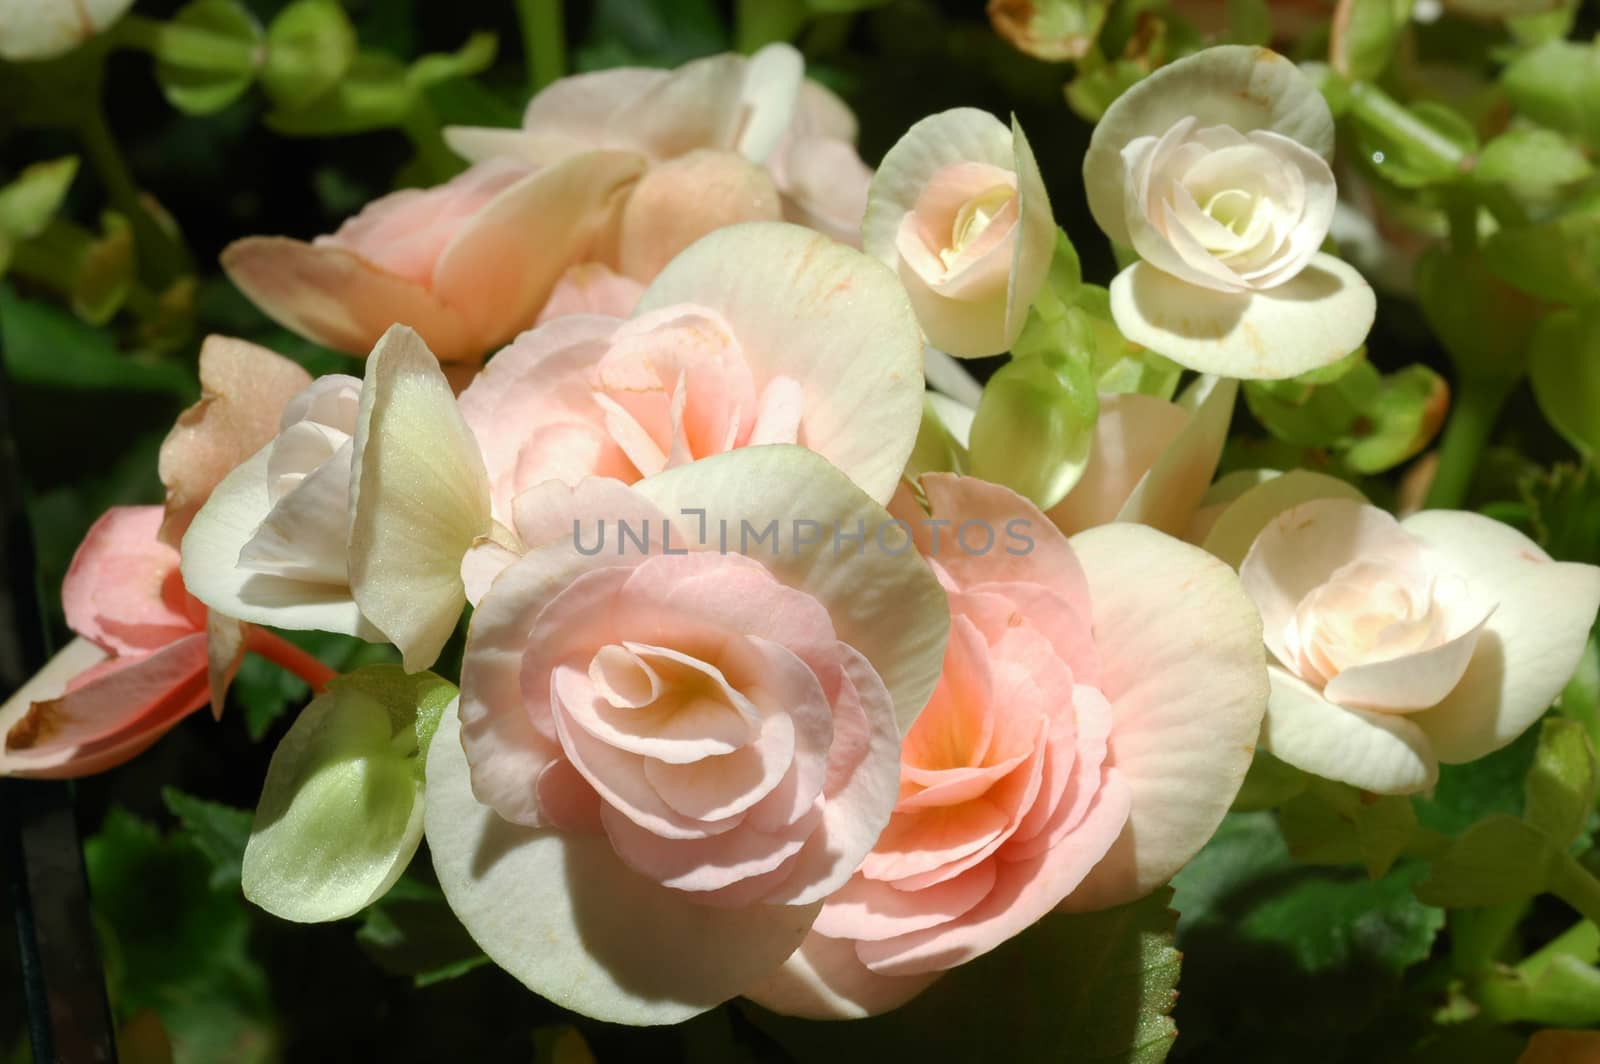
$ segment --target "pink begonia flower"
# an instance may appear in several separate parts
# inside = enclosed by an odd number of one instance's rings
[[[164,512],[159,506],[113,507],[93,525],[74,557],[61,589],[66,618],[77,637],[0,708],[0,732],[4,737],[0,774],[46,778],[76,777],[103,771],[140,754],[184,717],[210,702],[217,715],[243,653],[250,649],[290,669],[317,687],[333,674],[311,656],[267,632],[210,612],[183,589],[178,552],[157,538]]]
[[[657,169],[671,170],[675,161],[697,153],[700,172],[739,174],[742,162],[761,169],[780,202],[781,218],[816,229],[840,241],[857,245],[871,172],[855,153],[856,123],[848,107],[828,89],[804,78],[804,59],[789,44],[769,45],[748,57],[730,53],[694,60],[673,71],[621,67],[563,78],[532,97],[519,130],[455,126],[444,131],[447,142],[469,161],[508,157],[542,167],[593,150],[634,153],[652,169],[635,194],[648,190]],[[650,205],[654,222],[709,232],[731,207],[688,180],[677,180]]]
[[[160,447],[159,473],[167,492],[160,539],[176,549],[195,514],[225,476],[275,436],[284,406],[311,383],[311,376],[295,362],[262,347],[232,338],[214,335],[204,339],[199,356],[200,400],[181,414]]]
[[[404,323],[416,330],[441,360],[473,363],[533,324],[565,268],[587,257],[599,237],[616,223],[625,193],[643,172],[639,158],[622,152],[589,152],[537,169],[504,159],[481,164],[435,188],[402,190],[376,200],[334,233],[308,242],[277,236],[249,237],[232,243],[223,251],[222,264],[232,281],[269,316],[302,336],[357,356],[366,354],[393,323]]]
[[[1137,393],[1102,394],[1089,460],[1082,476],[1065,498],[1047,512],[1051,520],[1068,536],[1103,523],[1126,522],[1145,524],[1174,536],[1183,536],[1213,477],[1221,457],[1238,390],[1237,381],[1202,376],[1176,403]]]
[[[931,345],[958,358],[991,355],[1007,350],[1021,332],[1031,305],[1045,281],[1055,247],[1056,229],[1048,196],[1030,146],[1015,119],[1009,127],[985,111],[964,107],[931,116],[915,124],[885,156],[871,185],[863,228],[863,248],[899,273]]]
[[[1097,909],[1128,902],[1164,883],[1205,843],[1227,811],[1249,765],[1268,693],[1258,618],[1232,571],[1196,548],[1144,527],[1112,524],[1067,540],[1032,503],[1009,490],[974,478],[937,474],[922,478],[932,520],[911,505],[897,508],[948,593],[953,626],[938,688],[903,742],[898,803],[888,827],[853,878],[827,900],[805,944],[778,973],[746,995],[779,1012],[827,1018],[869,1015],[898,1006],[952,968],[986,953],[1058,907]]]
[[[719,230],[684,252],[648,287],[630,320],[594,315],[566,315],[525,334],[496,356],[460,397],[460,411],[482,447],[497,522],[510,526],[515,497],[551,478],[574,484],[594,474],[628,482],[711,455],[756,443],[799,443],[824,455],[875,499],[888,501],[915,440],[921,407],[921,337],[907,300],[891,273],[861,253],[794,225],[753,223]]]
[[[1493,519],[1466,512],[1424,511],[1399,522],[1383,510],[1348,499],[1319,499],[1289,508],[1266,523],[1240,567],[1242,583],[1262,613],[1273,690],[1262,734],[1262,748],[1306,771],[1383,795],[1416,793],[1434,785],[1440,764],[1473,761],[1510,743],[1541,716],[1574,672],[1600,605],[1600,567],[1554,561],[1526,536]]]
[[[747,990],[800,946],[825,896],[844,884],[890,819],[899,773],[899,742],[937,682],[948,626],[944,594],[884,510],[812,450],[772,444],[716,455],[629,485],[593,477],[572,488],[552,480],[518,498],[516,533],[530,550],[494,576],[476,606],[463,661],[459,711],[448,709],[430,748],[425,829],[439,882],[452,909],[492,959],[538,994],[587,1016],[635,1024],[676,1023]],[[893,551],[870,545],[886,526]],[[859,547],[834,540],[863,532]]]
[[[222,481],[194,518],[182,544],[184,578],[191,592],[211,608],[244,620],[285,628],[339,632],[396,644],[410,672],[430,666],[459,620],[465,601],[461,577],[461,560],[476,538],[491,533],[488,484],[477,444],[461,416],[440,364],[413,330],[399,324],[387,330],[367,359],[364,379],[332,374],[316,380],[284,407],[277,434]]]
[[[1329,164],[1334,142],[1333,117],[1316,84],[1285,57],[1261,48],[1228,44],[1203,50],[1163,67],[1119,96],[1096,126],[1083,164],[1090,212],[1112,241],[1135,248],[1142,260],[1126,268],[1110,285],[1110,308],[1120,331],[1130,340],[1196,371],[1246,379],[1292,378],[1345,357],[1362,344],[1375,318],[1375,296],[1358,271],[1319,249],[1332,221],[1337,189]]]

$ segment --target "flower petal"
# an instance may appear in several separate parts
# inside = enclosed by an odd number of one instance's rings
[[[1118,521],[1145,524],[1174,536],[1181,535],[1214,476],[1225,445],[1239,386],[1235,380],[1208,377],[1197,380],[1180,400],[1180,405],[1193,411],[1181,431],[1161,453],[1124,502],[1116,517]]]
[[[481,455],[440,366],[417,334],[404,326],[391,327],[369,357],[354,445],[350,502],[349,579],[351,593],[363,615],[401,650],[407,671],[414,672],[431,665],[454,630],[466,600],[461,574],[462,560],[477,538],[491,531],[489,484]]]
[[[782,216],[781,199],[767,171],[734,152],[700,149],[654,166],[637,182],[621,212],[618,258],[624,275],[646,282],[654,278],[678,253],[708,234],[729,225],[754,221],[779,221]]]
[[[679,1022],[726,1001],[777,968],[803,941],[820,905],[723,908],[699,904],[677,891],[657,885],[625,867],[603,836],[568,835],[516,826],[501,819],[474,798],[455,714],[447,711],[430,746],[427,770],[426,834],[439,882],[453,911],[492,960],[536,993],[578,1013],[614,1023],[657,1024]]]
[[[158,463],[160,477],[168,492],[160,538],[176,548],[194,515],[226,474],[272,440],[279,430],[279,418],[287,402],[311,384],[313,378],[295,362],[258,345],[225,336],[206,336],[199,355],[200,400],[181,414],[161,445]]]
[[[832,548],[835,528],[851,534],[863,526],[869,538],[891,518],[817,453],[787,444],[742,448],[664,472],[638,483],[634,489],[665,513],[704,511],[708,545],[726,528],[731,550],[747,526],[753,533],[775,526],[779,539],[770,547],[752,542],[738,545],[788,585],[811,593],[828,611],[840,641],[862,652],[892,696],[902,734],[907,731],[938,681],[949,624],[944,594],[932,573],[909,546],[898,555],[866,542],[861,550]],[[814,547],[797,546],[802,519],[821,526]]]
[[[1236,795],[1251,761],[1268,693],[1259,616],[1232,571],[1200,550],[1140,525],[1112,524],[1081,533],[1070,540],[1088,578],[1094,612],[1094,634],[1101,656],[1100,689],[1113,708],[1109,759],[1132,791],[1132,811],[1121,837],[1065,904],[1071,909],[1097,909],[1131,900],[1166,882],[1209,838]]]
[[[682,302],[717,310],[736,335],[759,391],[776,376],[790,377],[804,389],[805,405],[800,443],[824,456],[880,503],[890,499],[914,444],[922,413],[922,337],[903,290],[890,272],[864,255],[799,227],[778,223],[752,223],[722,229],[697,242],[672,262],[645,291],[635,316]]]
[[[614,220],[626,190],[644,170],[644,161],[635,154],[590,151],[536,171],[505,189],[472,217],[441,254],[433,270],[432,291],[435,299],[455,312],[466,324],[470,343],[465,351],[437,344],[426,329],[418,328],[431,349],[443,360],[480,359],[533,324],[563,271],[583,256],[598,234]]]
[[[781,968],[744,991],[744,996],[762,1006],[785,1015],[815,1019],[855,1019],[879,1014],[903,1005],[936,981],[944,972],[907,976],[879,975],[860,961],[854,940],[830,938],[813,932]]]
[[[1600,567],[1553,561],[1531,540],[1504,524],[1476,514],[1448,511],[1424,511],[1406,519],[1400,527],[1421,540],[1468,578],[1476,596],[1497,604],[1483,631],[1463,679],[1437,707],[1408,718],[1427,734],[1441,761],[1453,764],[1473,760],[1508,744],[1541,716],[1575,671],[1600,605]]]
[[[375,641],[384,640],[382,633],[362,617],[346,586],[315,583],[245,570],[236,563],[242,548],[253,537],[269,510],[268,479],[269,445],[237,468],[219,484],[193,521],[183,541],[181,566],[186,589],[209,608],[236,619],[282,628],[343,633]]]
[[[1112,316],[1126,338],[1199,372],[1244,379],[1277,379],[1295,376],[1330,364],[1350,354],[1365,340],[1375,316],[1375,296],[1360,272],[1332,256],[1318,252],[1307,267],[1292,280],[1270,290],[1228,293],[1192,285],[1142,262],[1129,267],[1114,279],[1110,288]]]
[[[1428,789],[1437,781],[1438,763],[1429,739],[1413,721],[1417,718],[1368,711],[1336,705],[1323,698],[1316,690],[1276,665],[1268,668],[1272,690],[1261,734],[1261,749],[1305,771],[1379,794],[1411,794]]]
[[[1360,491],[1347,481],[1324,474],[1298,469],[1276,475],[1246,490],[1222,511],[1202,541],[1203,548],[1235,569],[1239,568],[1257,537],[1269,522],[1285,511],[1306,502],[1324,498],[1345,499],[1361,504],[1367,501]]]
[[[412,326],[448,359],[481,358],[488,348],[480,348],[466,317],[423,286],[387,272],[346,249],[328,244],[313,244],[282,237],[251,237],[233,242],[223,252],[220,260],[231,281],[270,318],[299,335],[362,358],[390,326],[398,322]]]

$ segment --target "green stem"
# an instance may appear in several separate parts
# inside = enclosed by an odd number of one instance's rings
[[[524,49],[528,85],[531,92],[536,92],[564,76],[566,72],[565,33],[562,2],[558,0],[515,0]]]
[[[1600,924],[1600,881],[1570,855],[1562,854],[1552,862],[1548,890],[1564,901],[1590,922]]]
[[[128,167],[106,123],[103,111],[98,105],[87,111],[77,125],[77,133],[90,162],[104,186],[112,206],[127,219],[132,228],[142,275],[148,278],[156,288],[161,288],[188,269],[188,253],[165,229],[145,204]]]
[[[735,46],[738,51],[749,54],[768,44],[793,40],[810,16],[804,0],[737,0],[735,10]]]
[[[254,69],[263,54],[260,47],[234,38],[191,27],[130,14],[118,22],[115,32],[115,42],[150,54],[162,61],[193,71],[229,73],[243,73]]]
[[[1463,169],[1470,165],[1469,157],[1459,146],[1440,134],[1405,107],[1371,83],[1357,82],[1350,87],[1350,112],[1359,122],[1381,135],[1404,144],[1413,150],[1431,157],[1443,167]]]
[[[1485,377],[1462,377],[1442,436],[1437,470],[1424,505],[1431,509],[1459,509],[1465,501],[1480,458],[1500,411],[1511,391],[1512,381]]]

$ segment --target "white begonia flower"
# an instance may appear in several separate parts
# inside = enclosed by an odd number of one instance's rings
[[[1240,566],[1241,581],[1262,614],[1272,690],[1260,747],[1303,770],[1376,793],[1403,794],[1427,790],[1437,779],[1439,764],[1473,761],[1508,744],[1541,716],[1575,670],[1600,604],[1600,567],[1554,561],[1522,533],[1478,514],[1428,510],[1398,522],[1383,510],[1349,498],[1324,498],[1294,506],[1266,522]]]
[[[1111,309],[1126,337],[1195,370],[1248,379],[1276,379],[1300,374],[1343,358],[1363,342],[1375,316],[1374,293],[1355,269],[1318,250],[1327,235],[1336,202],[1335,180],[1329,166],[1334,134],[1332,115],[1316,87],[1288,60],[1266,49],[1223,45],[1174,62],[1137,84],[1114,103],[1096,128],[1083,164],[1089,204],[1096,221],[1113,241],[1132,246],[1144,259],[1122,272],[1111,285]]]
[[[1046,278],[1054,248],[1055,225],[1045,187],[1026,138],[1014,120],[1010,128],[987,112],[964,107],[931,116],[915,124],[886,154],[870,186],[863,228],[863,248],[898,272],[930,344],[956,357],[979,357],[1007,351],[1022,330],[1030,306]]]
[[[459,565],[474,540],[493,531],[485,464],[437,361],[413,329],[395,324],[368,356],[365,381],[339,374],[320,378],[286,406],[278,437],[227,476],[196,515],[182,543],[182,573],[189,592],[213,609],[232,617],[282,628],[338,632],[394,642],[411,672],[430,666],[455,627],[466,601]]]

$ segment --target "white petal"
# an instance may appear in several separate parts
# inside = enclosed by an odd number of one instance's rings
[[[1244,379],[1277,379],[1295,376],[1343,359],[1363,343],[1375,318],[1375,298],[1369,285],[1354,268],[1325,253],[1318,253],[1295,279],[1267,291],[1226,293],[1191,285],[1142,262],[1129,267],[1111,282],[1111,309],[1118,328],[1129,339],[1196,371]]]
[[[1304,502],[1326,498],[1346,499],[1359,503],[1368,501],[1357,489],[1343,479],[1304,470],[1292,470],[1264,481],[1246,490],[1224,509],[1204,538],[1202,547],[1236,569],[1241,565],[1251,546],[1264,527],[1281,513]]]
[[[746,158],[757,163],[765,162],[788,131],[795,117],[804,76],[804,59],[790,44],[779,42],[764,47],[752,54],[746,64],[740,101],[744,114],[735,149]]]
[[[1425,791],[1437,781],[1438,762],[1427,736],[1412,721],[1417,719],[1333,705],[1307,684],[1274,665],[1268,669],[1272,690],[1261,734],[1261,749],[1307,772],[1379,794],[1407,794]]]
[[[1159,456],[1123,504],[1115,520],[1145,524],[1172,535],[1181,535],[1204,495],[1221,458],[1238,391],[1238,383],[1230,379],[1202,378],[1196,382],[1180,402],[1193,410],[1183,428]]]
[[[363,618],[346,585],[313,583],[249,571],[237,566],[241,549],[253,536],[269,510],[267,469],[272,450],[270,444],[233,471],[218,485],[185,534],[181,550],[181,569],[186,589],[209,608],[240,620],[287,629],[327,631],[359,636],[372,641],[383,641],[383,634]]]
[[[491,529],[488,479],[476,441],[459,412],[453,392],[438,363],[416,332],[399,325],[392,327],[369,356],[355,440],[350,505],[349,569],[351,593],[364,615],[401,650],[407,672],[431,666],[456,626],[466,600],[461,574],[462,560],[476,539]]]
[[[1575,671],[1600,605],[1600,567],[1554,561],[1529,539],[1508,526],[1478,514],[1448,511],[1424,511],[1406,519],[1401,526],[1436,551],[1468,580],[1475,597],[1495,604],[1461,684],[1437,707],[1409,718],[1427,734],[1443,763],[1472,761],[1509,743],[1541,716]]]

